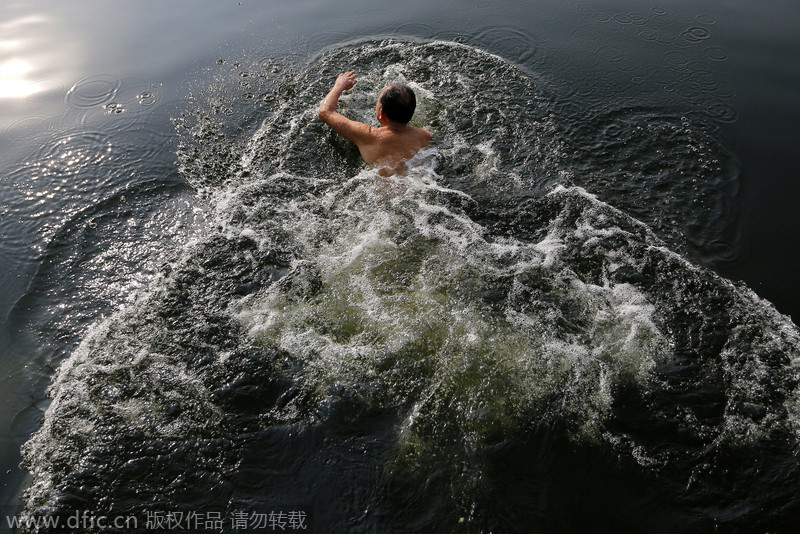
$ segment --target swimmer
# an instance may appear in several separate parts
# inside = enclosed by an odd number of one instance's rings
[[[319,109],[319,118],[337,132],[357,145],[363,160],[369,165],[377,168],[380,175],[386,177],[396,174],[403,174],[406,170],[406,161],[412,157],[421,149],[428,146],[432,135],[430,131],[409,125],[416,106],[415,93],[408,87],[401,84],[393,84],[386,87],[380,93],[376,107],[376,115],[381,127],[375,127],[359,122],[351,120],[337,112],[338,100],[343,92],[352,88],[356,83],[356,76],[353,70],[339,75],[333,87],[322,102]]]

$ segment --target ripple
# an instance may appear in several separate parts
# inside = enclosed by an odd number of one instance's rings
[[[162,117],[153,117],[141,127],[120,132],[114,136],[116,151],[128,161],[137,166],[147,162],[151,165],[158,161],[171,161],[170,155],[173,149],[168,142],[175,133],[168,128],[171,124],[168,116]],[[156,126],[160,122],[163,127],[159,130]]]
[[[653,66],[645,71],[647,80],[662,85],[667,85],[673,83],[680,71],[679,67],[662,62],[662,63]]]
[[[160,248],[158,244],[185,235],[187,229],[193,225],[197,216],[189,203],[178,195],[169,180],[160,178],[131,180],[105,191],[91,202],[83,202],[78,209],[65,210],[65,216],[46,232],[45,246],[41,252],[41,264],[27,292],[15,306],[17,318],[25,316],[46,339],[75,340],[98,317],[116,307],[136,288],[144,284],[152,275],[154,266],[163,260],[168,251]]]
[[[667,52],[662,55],[662,59],[667,63],[671,65],[680,66],[686,65],[689,63],[689,59],[686,54],[680,51],[676,50],[672,50]]]
[[[633,20],[629,14],[625,13],[618,13],[613,16],[614,21],[618,23],[619,24],[630,24],[634,21]]]
[[[647,23],[647,18],[645,14],[637,12],[632,12],[627,15],[630,19],[632,24],[639,25],[643,25]]]
[[[124,81],[115,100],[134,109],[141,107],[151,107],[161,102],[161,93],[160,89],[162,85],[160,82],[156,82],[148,84],[142,83]]]
[[[591,9],[583,2],[576,1],[572,1],[569,5],[575,11],[584,15],[591,15],[592,13]]]
[[[604,23],[608,22],[611,20],[611,16],[605,13],[600,12],[592,14],[592,19],[593,19],[597,22]]]
[[[596,52],[600,57],[606,61],[613,63],[616,63],[624,60],[626,56],[625,55],[624,51],[618,48],[604,45],[598,48]]]
[[[732,87],[719,81],[707,61],[693,61],[684,67],[685,70],[684,81],[694,87],[697,93],[706,94],[714,94],[719,97],[726,98],[733,96]]]
[[[718,83],[717,87],[714,91],[719,97],[727,99],[732,98],[736,95],[735,89],[732,84],[723,81]]]
[[[635,108],[604,111],[600,106],[598,115],[579,117],[566,137],[575,149],[576,158],[574,179],[578,185],[602,191],[618,205],[653,227],[661,237],[679,250],[686,242],[706,254],[712,254],[707,248],[708,243],[728,239],[735,228],[736,214],[731,208],[738,186],[738,167],[732,153],[714,138],[715,122],[735,119],[735,112],[730,105],[707,98],[703,102],[703,116],[679,116],[657,109]],[[685,87],[668,87],[676,94]]]
[[[66,83],[59,80],[40,80],[32,83],[30,93],[22,98],[26,101],[35,103],[45,101],[52,97],[53,94],[63,94],[67,89]]]
[[[581,123],[586,113],[586,109],[575,100],[575,94],[566,95],[554,106],[555,110],[559,117],[563,118],[564,122],[575,124]]]
[[[119,102],[115,101],[101,107],[89,109],[84,112],[81,117],[81,125],[88,129],[98,129],[107,130],[110,132],[125,130],[136,127],[144,122],[135,112],[130,112],[128,107]]]
[[[43,177],[52,176],[56,177],[73,176],[80,174],[86,169],[100,164],[107,159],[111,151],[111,143],[108,135],[99,131],[65,132],[53,138],[52,142],[40,152],[37,164],[41,166],[43,173]]]
[[[690,27],[681,33],[681,38],[688,42],[693,43],[698,43],[704,41],[710,37],[710,32],[706,29],[702,27]]]
[[[476,32],[475,37],[479,45],[491,50],[498,50],[504,56],[514,61],[521,62],[529,67],[540,64],[546,59],[543,48],[530,34],[523,30],[512,26],[492,26]]]
[[[717,101],[715,102],[711,102],[704,107],[703,110],[707,116],[724,123],[734,123],[738,121],[739,116],[737,108],[732,104],[727,102]]]
[[[709,47],[704,49],[704,53],[707,58],[714,61],[722,62],[728,60],[728,52],[725,48],[717,46]]]
[[[436,31],[435,25],[418,22],[414,22],[401,25],[396,29],[399,33],[422,37],[428,37],[434,35]]]
[[[48,118],[41,116],[32,116],[17,120],[8,125],[4,131],[5,135],[11,140],[24,141],[33,141],[45,136]]]
[[[599,31],[595,27],[583,26],[578,26],[570,32],[570,36],[576,40],[581,41],[587,43],[599,42],[602,38]]]
[[[139,104],[146,107],[153,106],[159,102],[159,97],[158,93],[151,91],[146,90],[139,93],[136,97]]]
[[[88,109],[108,104],[113,100],[121,86],[122,82],[119,78],[109,75],[94,75],[82,79],[74,84],[67,92],[65,99],[66,104],[72,108],[81,109]]]
[[[713,16],[705,14],[700,14],[695,17],[695,20],[701,24],[710,25],[716,24],[716,20]]]
[[[657,30],[643,30],[639,32],[639,36],[644,40],[650,42],[654,42],[658,41],[659,36]]]
[[[667,14],[667,10],[661,7],[652,7],[650,11],[653,15],[658,16],[663,16]]]
[[[158,109],[161,102],[160,83],[151,84],[135,83],[122,80],[120,85],[116,90],[113,98],[104,104],[85,109],[82,114],[80,123],[89,128],[109,128],[114,131],[118,131],[141,127],[148,121],[150,116]]]
[[[706,249],[703,256],[710,262],[714,261],[719,262],[732,262],[739,258],[741,249],[741,237],[737,235],[732,239],[716,239],[706,244]]]
[[[656,43],[663,45],[669,45],[675,42],[675,36],[663,30],[655,30],[648,29],[640,31],[639,35],[644,41]]]
[[[9,429],[11,437],[15,439],[24,439],[31,435],[40,425],[47,407],[49,404],[49,399],[30,404],[18,412],[13,418],[10,424]]]

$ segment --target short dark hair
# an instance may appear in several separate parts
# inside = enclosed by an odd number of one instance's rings
[[[402,84],[394,84],[387,87],[380,98],[379,102],[381,107],[387,118],[391,121],[406,124],[410,121],[414,113],[416,105],[416,99],[413,90],[407,86]]]

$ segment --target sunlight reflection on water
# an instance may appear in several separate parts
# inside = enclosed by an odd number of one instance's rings
[[[0,114],[0,127],[4,128],[21,116],[36,114],[41,114],[43,106],[56,111],[65,84],[62,80],[73,79],[81,58],[86,56],[76,49],[76,43],[56,18],[35,14],[23,14],[20,6],[6,6],[6,17],[0,18],[0,81],[0,100],[3,104]],[[15,17],[15,11],[21,15]],[[45,104],[48,99],[53,101]]]

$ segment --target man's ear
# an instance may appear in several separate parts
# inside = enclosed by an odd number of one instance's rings
[[[386,116],[386,113],[383,112],[383,108],[379,106],[378,107],[378,122],[381,123],[381,126],[389,122],[389,117]]]

